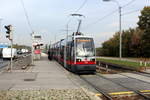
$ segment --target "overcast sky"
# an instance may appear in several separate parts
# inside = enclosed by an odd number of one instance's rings
[[[84,1],[85,0],[23,0],[25,7],[27,11],[30,22],[35,33],[40,34],[44,37],[43,38],[44,43],[50,43],[50,41],[54,42],[56,40],[57,41],[62,38],[64,38],[66,34],[65,29],[66,31],[66,25],[69,19],[71,19],[70,23],[69,24],[69,34],[72,34],[73,31],[76,31],[78,19],[73,17],[70,17],[69,14],[71,14],[75,12],[81,6]],[[87,0],[87,2],[77,13],[83,14],[86,17],[83,20],[81,28],[81,32],[88,35],[92,35],[94,38],[96,46],[100,46],[102,42],[103,42],[113,36],[113,34],[119,29],[118,27],[119,17],[118,11],[115,13],[110,15],[102,20],[98,22],[97,21],[103,17],[117,9],[118,9],[118,6],[113,2],[104,2],[101,0]],[[19,44],[23,44],[30,45],[31,43],[31,37],[30,35],[32,31],[30,29],[27,22],[23,8],[21,4],[21,0],[0,0],[0,18],[2,19],[0,25],[0,42],[10,42],[5,37],[5,32],[4,25],[8,25],[9,24],[13,25],[14,29],[14,42]],[[133,28],[137,26],[138,16],[140,15],[140,11],[136,12],[122,16],[122,27],[123,29],[127,29],[131,27]],[[150,4],[150,0],[135,0],[134,2],[122,9],[122,13],[131,12],[136,10],[143,9],[144,6],[149,6]],[[118,0],[119,4],[122,6],[133,0]]]

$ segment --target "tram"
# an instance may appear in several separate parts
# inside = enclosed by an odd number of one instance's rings
[[[51,59],[49,60],[54,59],[64,66],[66,68],[72,71],[73,72],[77,73],[84,72],[95,72],[96,70],[96,66],[95,49],[94,42],[93,38],[88,36],[84,36],[83,34],[79,33],[73,33],[73,35],[69,36],[68,37],[57,42],[52,45],[49,49],[48,54],[48,58]]]

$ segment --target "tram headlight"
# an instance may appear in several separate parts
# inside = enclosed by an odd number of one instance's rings
[[[90,59],[90,61],[95,61],[95,59]]]

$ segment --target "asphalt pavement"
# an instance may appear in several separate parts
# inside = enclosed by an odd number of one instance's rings
[[[3,60],[1,57],[0,62],[0,69],[8,65],[9,61],[10,60]]]
[[[48,60],[46,55],[44,55],[41,60],[37,61],[34,62],[34,66],[32,66],[25,72],[16,71],[1,73],[0,76],[0,90],[25,90],[32,89],[30,90],[45,89],[74,89],[78,88],[68,77],[65,73],[60,67],[62,67],[61,65],[57,64],[57,62]]]

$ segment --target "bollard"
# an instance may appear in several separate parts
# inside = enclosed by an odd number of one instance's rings
[[[106,71],[108,74],[108,65],[106,63]]]
[[[147,62],[145,60],[144,64],[145,68],[147,66]]]
[[[142,61],[140,61],[140,66],[142,66]]]
[[[99,67],[101,65],[100,60],[98,64],[99,64]]]

